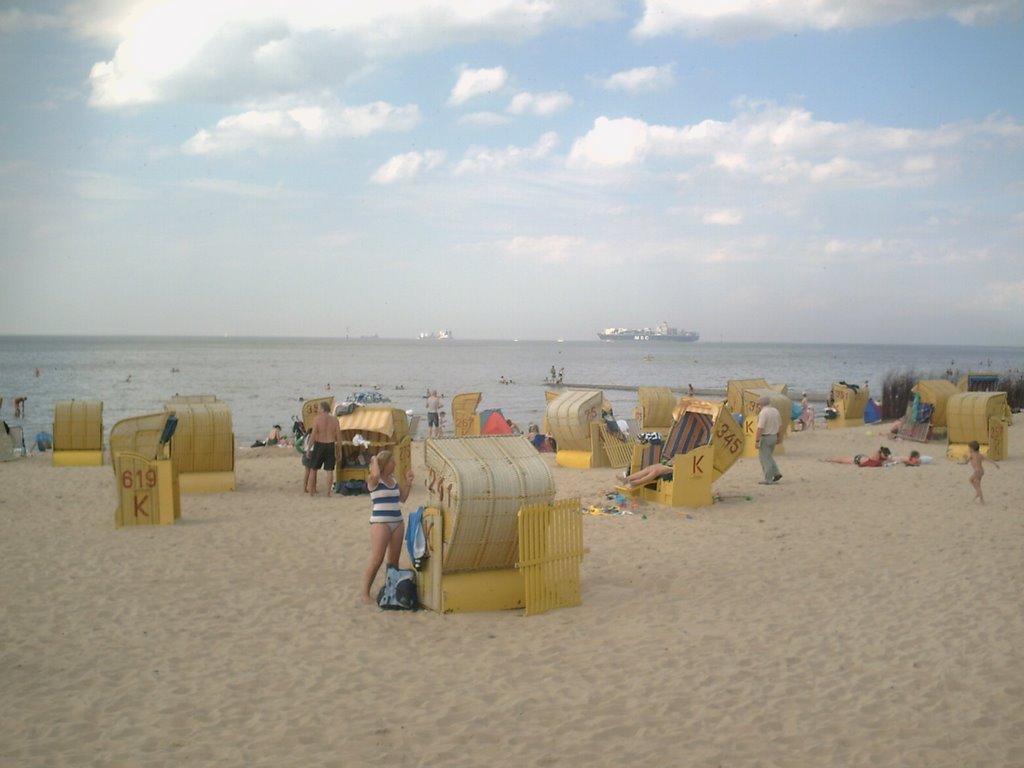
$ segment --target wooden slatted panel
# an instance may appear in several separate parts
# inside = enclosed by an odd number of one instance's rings
[[[114,457],[113,464],[118,495],[118,504],[115,514],[115,528],[149,525],[172,524],[180,517],[180,498],[177,486],[177,478],[170,460],[152,460],[142,455],[130,452],[120,452]]]
[[[583,545],[583,527],[579,498],[557,501],[553,504],[538,504],[525,506],[518,512],[519,540],[519,561],[516,566],[523,572],[526,616],[536,615],[558,608],[581,605],[580,578],[580,565],[586,550]]]
[[[620,468],[629,466],[632,457],[635,441],[622,439],[619,435],[610,434],[605,423],[599,423],[598,428],[601,435],[601,443],[608,459],[609,467]]]

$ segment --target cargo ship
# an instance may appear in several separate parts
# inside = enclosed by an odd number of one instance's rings
[[[654,328],[629,329],[625,328],[607,328],[597,334],[602,341],[659,341],[692,342],[698,341],[700,337],[699,332],[683,330],[670,327],[663,321]]]

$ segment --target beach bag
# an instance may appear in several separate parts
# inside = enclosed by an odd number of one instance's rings
[[[423,528],[423,519],[424,507],[421,506],[409,515],[406,526],[406,543],[409,555],[416,570],[421,570],[423,565],[429,556],[427,549],[425,534]]]
[[[341,495],[347,496],[354,495],[360,495],[368,492],[366,484],[363,480],[355,479],[351,479],[344,481],[337,481],[335,491]]]
[[[380,608],[386,610],[417,610],[419,606],[414,570],[400,569],[388,563],[384,584],[379,591],[377,597],[377,603]]]

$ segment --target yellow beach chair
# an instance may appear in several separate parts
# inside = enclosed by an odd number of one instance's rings
[[[744,443],[742,430],[725,404],[720,402],[700,401],[689,399],[686,409],[676,420],[661,446],[639,445],[634,449],[634,461],[630,468],[630,473],[638,471],[644,466],[669,459],[673,460],[672,474],[647,485],[633,488],[619,486],[620,491],[653,502],[674,507],[702,507],[713,503],[712,484],[742,456]]]
[[[178,423],[172,439],[171,451],[176,467],[180,490],[186,493],[207,493],[232,491],[236,489],[234,440],[232,416],[229,404],[213,399],[181,401],[165,404],[165,410],[176,414]]]
[[[429,503],[423,514],[429,557],[419,568],[417,583],[421,605],[441,613],[498,610],[525,608],[528,615],[580,603],[579,568],[584,552],[579,498],[556,502],[553,475],[544,460],[523,436],[485,436],[426,440],[424,446],[428,478]]]
[[[118,496],[118,506],[115,512],[115,527],[123,527],[172,524],[180,517],[180,491],[177,471],[173,461],[170,443],[177,425],[177,418],[173,412],[165,411],[160,413],[128,418],[114,423],[109,438],[111,459]]]
[[[83,400],[61,400],[55,404],[53,427],[53,449],[52,462],[54,466],[98,466],[103,464],[103,424],[102,419],[103,405],[102,401]]]
[[[1005,459],[1008,452],[1008,430],[1009,426],[1007,396],[1006,392],[988,392],[981,391],[957,393],[951,396],[947,402],[948,440],[947,457],[961,462],[969,453],[968,442],[977,441],[981,453],[996,461]]]
[[[342,484],[351,481],[366,481],[369,469],[369,459],[381,451],[390,450],[393,454],[396,464],[395,476],[404,492],[408,490],[407,472],[412,467],[411,452],[411,437],[409,432],[408,417],[405,410],[383,406],[358,406],[351,413],[338,417],[341,440],[335,471],[335,481]]]

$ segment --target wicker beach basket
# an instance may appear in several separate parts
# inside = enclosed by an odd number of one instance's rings
[[[161,458],[163,454],[160,440],[170,415],[167,411],[157,413],[125,418],[114,424],[109,435],[109,449],[112,460],[118,454],[124,452],[138,453],[147,458]]]
[[[744,403],[744,391],[754,389],[768,389],[769,387],[767,380],[760,378],[729,380],[727,383],[727,403],[729,408],[732,413],[743,413]]]
[[[483,436],[459,438],[433,439],[425,441],[425,458],[428,474],[429,505],[441,509],[444,515],[445,546],[442,564],[445,572],[480,570],[514,567],[518,556],[517,512],[525,505],[553,502],[555,492],[554,479],[548,466],[533,446],[523,436]]]
[[[174,412],[178,420],[177,428],[171,440],[172,453],[178,469],[181,473],[230,471],[234,469],[234,440],[231,411],[228,403],[214,402],[194,402],[187,404],[172,402],[165,405],[165,410]]]
[[[669,387],[638,387],[638,400],[640,415],[640,421],[639,428],[643,431],[666,431],[671,428],[674,418],[674,411],[677,401],[673,392]]]
[[[451,402],[454,425],[454,433],[456,437],[479,435],[479,420],[476,410],[481,400],[481,392],[468,392],[455,395]]]
[[[590,423],[600,418],[602,405],[604,401],[603,393],[599,390],[572,390],[562,394],[548,404],[546,414],[549,433],[556,439],[559,451],[591,451]]]
[[[53,423],[53,451],[72,450],[70,451],[102,451],[103,427],[102,418],[103,402],[91,400],[62,400],[56,402]]]
[[[986,445],[989,441],[990,420],[1004,418],[1009,412],[1007,405],[1007,394],[1003,392],[959,392],[947,398],[946,415],[948,423],[948,439],[950,443],[967,443],[973,440]]]

